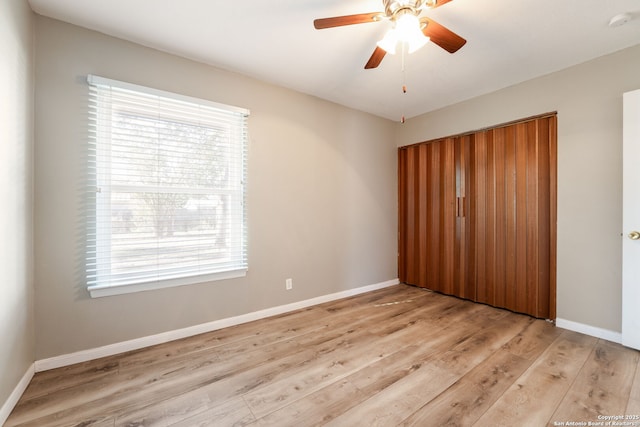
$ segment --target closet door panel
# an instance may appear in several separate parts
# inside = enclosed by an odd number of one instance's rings
[[[515,306],[507,308],[520,312],[526,312],[527,306],[527,266],[528,262],[527,257],[527,178],[527,137],[526,126],[523,124],[517,124],[515,129],[516,133],[515,168],[515,223],[516,225],[514,230],[516,245],[515,281],[512,285],[515,289]]]
[[[454,289],[454,264],[456,221],[455,211],[456,203],[454,149],[454,139],[446,139],[427,144],[422,144],[401,149],[399,153],[399,222],[402,224],[399,229],[399,277],[404,282],[446,293],[452,293]]]
[[[556,250],[557,232],[556,226],[557,220],[557,118],[555,115],[548,118],[549,152],[549,227],[549,289],[548,308],[549,312],[547,318],[552,319],[556,319],[556,258],[557,254]]]
[[[438,227],[441,210],[439,194],[440,184],[440,160],[439,151],[440,142],[433,144],[428,144],[420,146],[420,158],[424,175],[422,183],[425,190],[421,193],[424,197],[424,204],[421,204],[420,216],[423,221],[423,226],[421,230],[421,240],[425,249],[422,257],[423,279],[420,286],[424,286],[434,290],[441,291],[442,287],[439,281],[440,270],[439,267],[439,247],[441,243],[442,236]]]
[[[418,159],[418,147],[413,146],[401,151],[399,158],[399,169],[402,173],[400,176],[399,183],[401,187],[399,190],[399,213],[403,231],[399,237],[399,277],[401,281],[413,284],[418,284],[419,271],[420,267],[418,246],[420,227],[419,229],[418,202],[419,189],[417,176],[419,168]]]
[[[449,138],[447,148],[447,163],[449,166],[446,175],[447,179],[446,188],[446,197],[447,201],[446,210],[444,215],[445,221],[445,227],[447,230],[447,242],[445,259],[447,263],[447,281],[449,292],[452,293],[455,287],[456,271],[459,265],[455,262],[456,253],[461,251],[458,248],[460,240],[456,230],[457,226],[456,211],[464,208],[461,204],[457,202],[456,181],[456,173],[455,152],[456,140],[453,138]]]
[[[487,136],[493,147],[493,154],[495,197],[495,215],[494,213],[495,224],[494,251],[493,249],[495,271],[492,277],[494,290],[493,305],[503,307],[507,306],[507,292],[508,288],[506,278],[507,270],[508,266],[507,261],[507,216],[508,212],[507,199],[506,148],[506,137],[507,131],[503,128],[487,132]]]
[[[470,233],[472,226],[471,206],[472,198],[468,196],[468,191],[471,187],[471,174],[469,170],[469,166],[471,159],[471,147],[475,139],[475,135],[467,135],[454,138],[454,155],[456,187],[456,211],[454,257],[454,266],[453,270],[454,278],[452,294],[463,298],[476,300],[476,279],[475,236]]]
[[[538,236],[539,240],[538,251],[538,285],[536,302],[538,302],[537,311],[537,317],[555,318],[555,275],[551,273],[555,271],[555,253],[556,183],[555,177],[556,165],[555,159],[556,153],[555,140],[556,124],[556,115],[538,120],[537,138],[538,144],[538,186],[539,190],[538,205]]]
[[[420,262],[418,275],[414,282],[419,286],[424,287],[431,281],[429,275],[434,270],[430,264],[432,261],[429,256],[430,250],[430,229],[432,221],[432,213],[429,206],[434,206],[429,202],[433,196],[433,191],[430,187],[433,180],[429,177],[430,161],[429,149],[425,146],[417,146],[417,156],[419,165],[418,170],[419,174],[417,184],[419,189],[419,193],[417,197],[418,205],[416,212],[418,227],[418,250],[417,255]]]
[[[477,133],[475,137],[471,152],[469,170],[471,177],[471,186],[470,190],[471,198],[471,208],[470,212],[472,224],[471,232],[473,233],[476,241],[476,250],[474,255],[476,263],[476,301],[485,303],[489,303],[489,293],[487,275],[487,264],[494,257],[487,253],[487,241],[489,233],[487,221],[488,216],[487,211],[488,205],[491,201],[487,200],[487,187],[488,183],[487,168],[487,142],[485,133]]]
[[[486,176],[481,178],[488,188],[477,196],[485,198],[488,208],[478,214],[486,214],[485,233],[479,230],[478,239],[483,239],[486,266],[482,279],[488,282],[483,284],[478,279],[478,287],[487,290],[489,296],[483,302],[540,317],[549,317],[551,290],[550,282],[551,254],[551,230],[550,213],[553,209],[550,200],[551,176],[549,136],[551,119],[546,118],[486,131],[486,148],[479,144],[478,149],[488,153],[485,168]],[[495,257],[495,262],[486,260],[488,256]]]
[[[544,196],[544,189],[539,187],[539,164],[538,151],[539,145],[537,135],[538,121],[524,123],[526,133],[527,155],[526,180],[527,189],[526,202],[526,257],[527,261],[526,280],[525,286],[526,302],[523,312],[534,314],[538,314],[538,303],[537,298],[538,290],[540,285],[538,272],[540,268],[539,254],[538,249],[540,245],[544,245],[544,236],[540,236],[539,229],[539,221],[543,219],[539,217],[539,198]]]
[[[538,316],[544,315],[549,318],[550,306],[549,308],[550,286],[550,233],[550,192],[548,191],[550,187],[549,138],[549,119],[540,119],[537,124],[537,140],[538,172],[537,176],[538,180],[538,194],[545,197],[538,197],[537,210],[538,208],[538,222],[537,227],[539,243],[536,248],[538,252],[537,257],[538,262],[537,279],[537,292],[534,298],[537,303],[536,312]]]
[[[454,282],[456,234],[456,200],[455,177],[455,139],[449,138],[440,143],[440,184],[438,197],[442,204],[437,226],[441,233],[441,238],[438,255],[440,275],[438,279],[441,286],[441,291],[445,293],[452,294],[454,287]]]
[[[422,188],[419,214],[421,218],[420,238],[422,247],[421,256],[423,269],[419,285],[445,293],[453,293],[454,271],[455,217],[455,182],[454,143],[453,139],[445,139],[429,144],[420,145],[419,157],[422,168],[421,182]]]
[[[551,270],[554,256],[551,233],[555,232],[550,215],[555,211],[555,204],[551,203],[551,188],[555,187],[551,157],[555,149],[550,145],[555,129],[555,117],[548,117],[478,132],[472,135],[468,162],[466,168],[467,181],[461,181],[470,202],[465,220],[469,224],[461,234],[461,240],[473,248],[468,257],[464,273],[475,282],[476,295],[473,300],[539,317],[551,317],[552,297],[556,287],[552,283]]]
[[[504,307],[515,310],[516,304],[516,289],[515,285],[517,276],[517,241],[518,239],[516,215],[516,164],[515,160],[516,156],[516,133],[514,127],[495,129],[504,140],[504,162],[505,200],[504,213],[505,257],[504,261],[505,267],[505,293],[504,298],[505,302]]]
[[[408,149],[399,149],[398,152],[398,277],[401,282],[407,282],[407,264],[410,262],[407,251],[407,245],[408,235],[411,231],[408,226],[407,206],[408,201],[407,183],[408,179],[407,165]]]

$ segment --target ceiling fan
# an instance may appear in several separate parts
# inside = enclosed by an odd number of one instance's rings
[[[386,19],[393,23],[393,27],[378,44],[364,68],[369,69],[378,67],[386,53],[395,53],[395,46],[398,41],[406,42],[409,46],[409,53],[419,48],[429,40],[451,53],[456,52],[466,43],[465,39],[429,18],[418,16],[426,9],[432,9],[443,5],[453,0],[382,0],[385,12],[375,12],[318,19],[314,20],[314,28],[323,29],[356,24],[382,21]]]

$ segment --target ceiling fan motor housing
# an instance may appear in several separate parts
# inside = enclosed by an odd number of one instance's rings
[[[430,6],[431,2],[435,4],[435,0],[383,0],[383,4],[385,9],[385,16],[393,20],[394,20],[400,12],[405,13],[409,12],[417,16],[420,12],[422,8],[426,6]]]

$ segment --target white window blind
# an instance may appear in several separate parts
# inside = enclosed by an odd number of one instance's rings
[[[90,91],[90,131],[89,164],[91,213],[88,221],[86,268],[88,289],[94,297],[243,276],[247,269],[247,246],[244,197],[248,110],[232,107],[90,75],[88,79]]]

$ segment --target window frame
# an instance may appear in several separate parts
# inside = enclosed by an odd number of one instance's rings
[[[201,190],[203,194],[229,194],[231,200],[241,206],[237,228],[227,228],[241,244],[230,253],[242,261],[231,268],[213,272],[183,274],[179,277],[171,277],[127,283],[99,283],[105,263],[111,266],[111,221],[97,218],[101,211],[110,214],[105,218],[111,218],[111,192],[115,189],[142,189],[147,190],[152,187],[137,184],[127,185],[103,186],[99,184],[113,172],[113,164],[108,153],[101,152],[104,146],[103,138],[108,140],[108,146],[111,147],[111,133],[114,129],[111,120],[115,115],[114,109],[119,107],[112,102],[107,105],[91,105],[90,114],[96,115],[90,118],[89,176],[89,207],[92,211],[88,218],[87,231],[87,246],[85,263],[87,288],[92,298],[115,295],[243,277],[248,269],[246,233],[246,194],[247,152],[249,140],[247,119],[250,110],[192,97],[92,75],[87,75],[90,92],[97,91],[99,87],[135,92],[144,95],[211,108],[243,118],[233,125],[229,122],[223,126],[228,128],[229,136],[238,129],[229,130],[235,126],[242,130],[239,138],[233,137],[234,141],[239,140],[243,146],[233,148],[242,152],[236,162],[228,162],[233,177],[229,188],[209,187]],[[149,109],[146,113],[134,112],[137,117],[168,122],[177,120],[168,113],[158,114]],[[108,157],[108,169],[102,170],[98,160],[99,156]],[[157,185],[156,190],[148,192],[158,194],[176,189]],[[106,127],[109,136],[99,135],[97,129]],[[90,95],[90,102],[98,100]],[[232,217],[226,215],[224,221],[228,221]],[[108,250],[102,242],[107,242]],[[191,123],[183,121],[188,127]],[[111,278],[111,269],[107,275]],[[106,124],[100,120],[107,120]]]

